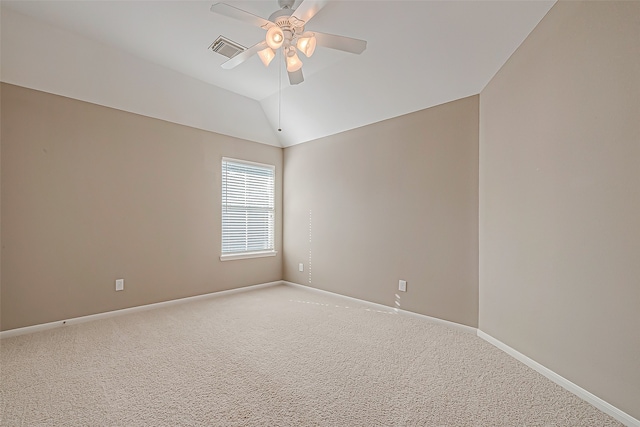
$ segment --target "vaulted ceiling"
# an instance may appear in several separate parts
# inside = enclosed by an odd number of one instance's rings
[[[53,1],[2,1],[2,46],[1,77],[4,81],[254,141],[286,147],[479,93],[553,5],[554,1],[331,1],[307,24],[307,29],[367,40],[367,49],[359,55],[318,47],[311,58],[302,57],[305,82],[290,87],[284,68],[276,60],[266,69],[256,55],[230,71],[219,67],[227,58],[207,49],[220,34],[248,48],[264,38],[265,30],[209,12],[214,1]],[[265,18],[280,8],[276,0],[224,2]]]

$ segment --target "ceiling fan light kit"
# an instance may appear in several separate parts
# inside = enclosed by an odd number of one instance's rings
[[[290,46],[286,52],[286,56],[287,72],[293,72],[297,71],[302,67],[303,63],[299,58],[293,46]]]
[[[310,57],[312,56],[315,50],[317,43],[317,41],[314,34],[310,32],[306,32],[299,37],[297,43],[297,47],[305,56]]]
[[[268,47],[267,48],[262,50],[258,52],[258,54],[266,68],[274,58],[275,56],[275,52],[272,48]]]
[[[276,50],[280,48],[284,42],[285,38],[284,37],[284,33],[280,27],[276,26],[272,26],[267,32],[266,37],[266,41],[268,45],[271,49]]]
[[[307,57],[311,57],[315,50],[316,46],[320,46],[357,54],[362,53],[366,48],[366,41],[342,36],[317,32],[305,31],[305,24],[327,4],[328,0],[303,0],[295,10],[291,9],[296,0],[278,0],[281,9],[271,14],[268,20],[224,3],[217,3],[211,6],[211,11],[262,28],[267,31],[264,39],[248,49],[222,64],[224,69],[231,69],[245,61],[250,57],[257,53],[264,65],[268,66],[274,58],[277,50],[282,48],[289,78],[290,84],[298,84],[304,81],[301,68],[303,64],[298,55],[297,49]]]

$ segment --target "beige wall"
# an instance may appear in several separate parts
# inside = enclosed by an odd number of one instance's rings
[[[1,317],[4,330],[282,279],[281,213],[276,217],[278,257],[220,262],[221,183],[220,179],[221,157],[228,156],[276,165],[276,207],[281,212],[282,149],[241,140],[12,85],[2,84],[2,179],[2,284]],[[114,292],[115,278],[125,278],[125,291]]]
[[[1,194],[2,182],[1,176],[2,178],[2,169],[1,165],[2,163],[1,159],[2,147],[2,120],[0,119],[0,331],[2,331],[2,318],[1,314],[2,300],[2,264],[1,260],[2,248],[2,200]],[[3,86],[0,82],[0,118],[2,113],[2,104],[1,99]],[[1,14],[1,8],[0,6],[0,16]]]
[[[480,329],[507,344],[633,416],[640,417],[640,2],[558,2],[480,95]]]
[[[478,304],[477,297],[478,95],[285,149],[284,196],[284,244],[286,248],[284,263],[285,280],[387,305],[393,307],[399,294],[400,308],[476,327]],[[398,279],[408,280],[408,293],[397,293]],[[305,272],[298,272],[298,263],[305,263]]]

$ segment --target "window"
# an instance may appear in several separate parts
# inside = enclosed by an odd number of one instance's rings
[[[276,255],[274,244],[274,221],[275,166],[250,162],[227,158],[222,158],[222,253],[221,260],[227,260]]]

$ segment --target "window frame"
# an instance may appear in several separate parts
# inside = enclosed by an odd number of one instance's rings
[[[228,157],[222,157],[220,165],[221,177],[221,223],[220,221],[221,231],[220,249],[221,251],[220,260],[225,261],[277,256],[276,245],[276,206],[275,202],[276,180],[276,169],[275,165],[256,162]],[[273,235],[271,240],[273,245],[272,248],[256,251],[230,252],[224,253],[224,217],[227,204],[225,200],[226,193],[225,186],[226,181],[224,176],[225,162],[229,163],[259,167],[273,171],[273,191],[272,208],[265,211],[271,212],[271,227],[273,231]]]

